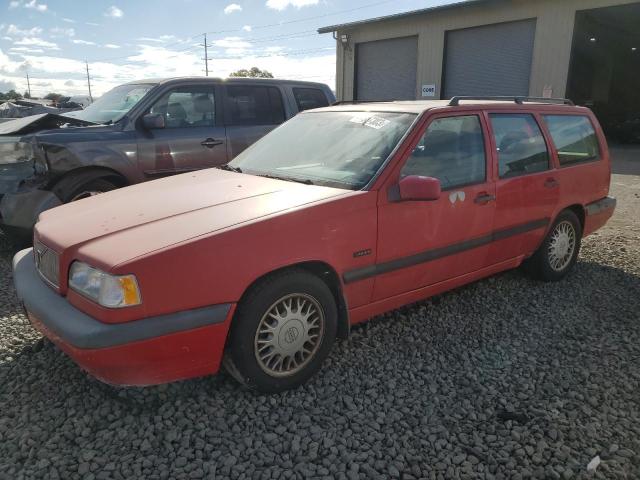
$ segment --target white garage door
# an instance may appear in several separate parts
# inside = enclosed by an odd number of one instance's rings
[[[458,95],[521,95],[525,96],[529,94],[529,84],[536,23],[534,19],[451,31],[447,32],[444,72],[444,97],[449,98]]]
[[[359,100],[411,100],[416,98],[417,44],[417,37],[406,37],[393,39],[360,43],[356,45],[356,73],[354,99]]]

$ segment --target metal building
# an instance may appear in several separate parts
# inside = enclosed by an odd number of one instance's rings
[[[338,100],[386,100],[391,99],[446,98],[456,95],[520,95],[571,98],[578,103],[589,105],[602,117],[614,119],[640,111],[640,2],[636,0],[470,0],[457,3],[362,21],[320,28],[319,33],[333,33],[337,41],[337,64],[336,87]]]

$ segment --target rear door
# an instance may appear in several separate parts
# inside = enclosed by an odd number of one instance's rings
[[[213,84],[174,87],[163,93],[147,112],[165,116],[165,128],[147,130],[138,125],[138,155],[139,163],[147,178],[211,167],[227,163],[226,133],[220,117],[221,109],[217,100],[219,96]]]
[[[492,112],[488,113],[492,147],[494,160],[498,168],[498,178],[496,184],[496,205],[494,233],[495,237],[489,256],[491,263],[496,263],[535,251],[542,240],[559,200],[559,183],[548,144],[539,125],[539,118],[533,113],[513,112]]]
[[[225,123],[228,141],[227,152],[230,160],[274,128],[285,121],[285,111],[282,92],[276,85],[245,84],[231,85],[224,85],[225,107]]]

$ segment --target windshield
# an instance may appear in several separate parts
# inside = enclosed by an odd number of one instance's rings
[[[367,184],[390,154],[416,118],[415,114],[379,112],[349,112],[327,111],[300,114],[273,131],[234,159],[229,165],[245,173],[268,176],[353,190],[361,188]]]
[[[132,109],[146,94],[154,85],[150,84],[126,84],[114,88],[102,96],[83,110],[66,113],[66,116],[100,124],[111,123],[118,121]]]

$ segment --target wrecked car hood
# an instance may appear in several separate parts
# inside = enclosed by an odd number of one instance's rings
[[[42,130],[54,129],[62,127],[63,125],[74,126],[84,126],[95,125],[91,122],[86,121],[57,114],[49,113],[44,113],[5,122],[0,124],[0,135],[22,135]]]

